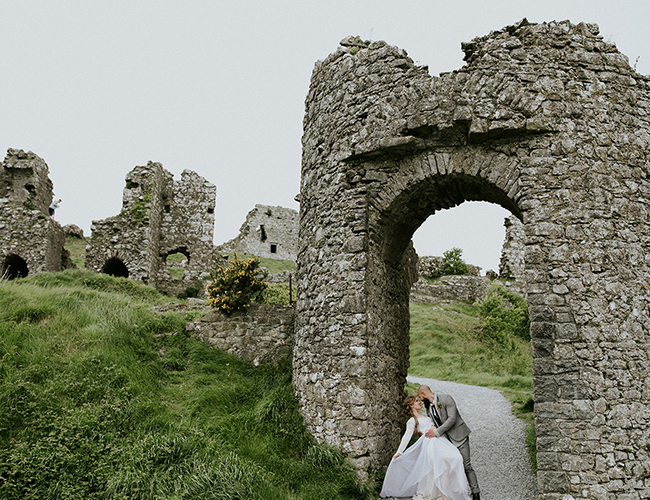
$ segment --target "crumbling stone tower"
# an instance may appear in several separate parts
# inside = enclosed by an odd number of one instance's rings
[[[408,369],[409,291],[415,275],[411,236],[429,215],[470,200],[501,204],[524,223],[524,274],[531,323],[539,490],[541,500],[638,499],[650,495],[650,149],[650,79],[633,72],[626,57],[599,36],[597,25],[555,22],[532,25],[524,21],[464,44],[466,67],[433,79],[425,67],[417,67],[402,49],[349,37],[336,52],[316,64],[306,102],[303,142],[296,334],[293,362],[295,389],[307,426],[318,440],[345,450],[361,472],[386,466],[399,441],[399,406]]]
[[[86,257],[86,267],[95,271],[137,279],[166,292],[176,293],[191,284],[193,280],[205,278],[217,264],[218,260],[213,246],[214,212],[216,201],[216,186],[189,169],[182,172],[180,181],[175,182],[171,173],[164,169],[160,163],[148,162],[147,166],[137,166],[127,174],[125,187],[123,191],[123,208],[119,215],[100,221],[93,221],[91,228],[92,234]],[[184,273],[181,279],[173,279],[166,265],[167,256],[177,253],[185,255]]]
[[[22,150],[9,149],[4,161],[0,165],[0,275],[10,278],[23,277],[31,274],[48,271],[60,271],[65,257],[63,248],[65,237],[63,229],[47,212],[53,196],[53,185],[49,177],[49,169],[44,160],[32,152],[26,152]]]

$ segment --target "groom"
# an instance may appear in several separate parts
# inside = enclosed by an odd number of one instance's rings
[[[446,436],[459,450],[463,458],[463,464],[471,491],[473,500],[480,500],[480,493],[476,475],[472,467],[470,457],[469,436],[470,430],[461,417],[457,409],[454,399],[449,395],[441,393],[434,394],[428,386],[422,384],[417,391],[417,395],[423,402],[426,408],[427,414],[435,424],[436,429],[427,431],[426,436],[430,438],[435,437]]]

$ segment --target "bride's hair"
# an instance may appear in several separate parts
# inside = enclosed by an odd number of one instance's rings
[[[418,433],[418,418],[414,417],[414,412],[412,406],[417,400],[417,396],[409,396],[405,398],[403,403],[404,413],[409,416],[414,418],[415,422],[415,432]]]

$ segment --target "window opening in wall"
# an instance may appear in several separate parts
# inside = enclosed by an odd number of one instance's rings
[[[277,253],[277,244],[271,244],[270,247],[270,252],[273,253]]]
[[[183,278],[189,260],[189,256],[186,249],[179,249],[168,254],[164,259],[165,263],[165,267],[169,272],[171,274],[172,278],[178,280]]]
[[[164,205],[164,210],[166,213],[170,213],[170,205]]]
[[[26,261],[16,254],[10,254],[3,261],[0,273],[0,278],[10,280],[27,276],[29,272]]]
[[[260,231],[260,236],[261,242],[265,242],[267,240],[267,236],[264,225],[260,225],[258,230]]]
[[[120,259],[116,257],[111,257],[106,261],[101,270],[102,273],[108,274],[117,277],[128,277],[129,273],[128,269],[124,263]]]

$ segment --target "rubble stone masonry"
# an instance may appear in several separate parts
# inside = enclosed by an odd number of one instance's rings
[[[93,221],[91,228],[92,234],[86,254],[86,267],[95,271],[130,277],[140,280],[166,292],[177,293],[197,279],[204,279],[218,265],[219,259],[213,245],[214,215],[216,200],[216,187],[191,170],[183,170],[180,181],[174,181],[171,173],[164,169],[160,163],[148,162],[147,166],[137,166],[127,174],[123,197],[123,208],[119,215],[100,221]],[[175,252],[185,255],[184,272],[182,278],[173,278],[166,265],[167,257]]]
[[[60,271],[68,261],[64,252],[65,235],[63,229],[47,212],[52,199],[53,184],[49,178],[49,169],[44,160],[30,151],[9,149],[5,159],[0,166],[0,277],[11,278],[21,277],[47,271]]]
[[[524,278],[531,322],[539,491],[541,500],[635,499],[650,498],[650,224],[649,220],[650,78],[634,73],[627,58],[599,35],[597,25],[564,21],[534,24],[523,21],[463,44],[466,66],[434,78],[402,50],[379,41],[370,43],[351,37],[313,69],[304,122],[296,332],[294,352],[294,386],[307,426],[319,441],[344,449],[360,472],[385,467],[398,444],[401,400],[408,367],[409,290],[416,277],[411,235],[430,214],[471,200],[498,203],[524,223]]]

